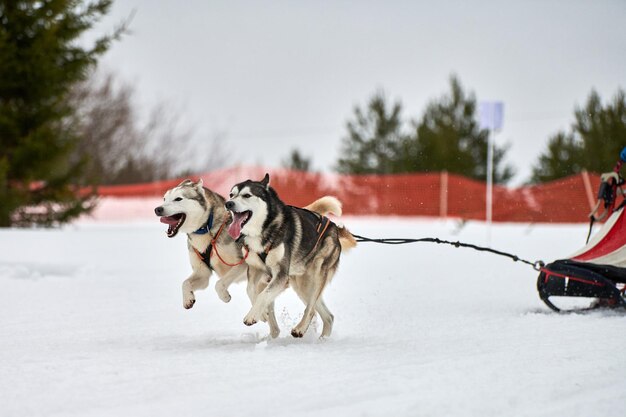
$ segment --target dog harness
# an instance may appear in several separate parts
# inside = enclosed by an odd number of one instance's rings
[[[321,239],[325,233],[328,227],[331,222],[330,219],[325,216],[321,216],[319,226],[318,224],[317,230],[318,234],[318,238],[312,250],[310,251],[312,252],[315,250]],[[322,229],[322,224],[324,223],[325,220],[325,224]],[[320,233],[320,229],[321,227],[321,231]]]
[[[318,238],[314,246],[308,254],[314,252],[325,233],[328,227],[331,222],[331,220],[325,216],[321,216],[320,221],[318,225],[316,230],[318,234]],[[269,252],[271,250],[272,242],[270,241],[266,246],[263,252],[258,255],[262,262],[265,263]],[[246,250],[246,258],[248,253],[248,249],[247,245],[243,245]]]
[[[227,218],[225,218],[217,233],[211,240],[207,248],[204,252],[200,252],[199,250],[192,246],[193,249],[196,254],[210,270],[214,270],[211,264],[211,257],[214,252],[220,261],[227,266],[234,267],[242,264],[247,259],[249,252],[248,248],[244,245],[245,255],[239,262],[232,264],[224,260],[221,256],[218,251],[217,241],[223,230],[227,222]],[[204,234],[209,233],[213,222],[213,212],[212,210],[206,225],[194,232],[196,234]]]

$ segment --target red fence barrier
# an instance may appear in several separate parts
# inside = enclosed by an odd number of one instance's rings
[[[344,214],[355,215],[378,215],[448,217],[475,220],[485,220],[485,197],[486,187],[484,183],[449,173],[427,173],[388,175],[348,175],[309,173],[280,169],[270,169],[271,184],[286,203],[298,206],[303,206],[324,195],[334,195],[343,202]],[[586,222],[600,181],[599,175],[583,173],[545,184],[515,188],[494,186],[493,220],[499,222]],[[236,167],[193,176],[194,180],[203,178],[205,186],[223,195],[227,195],[232,185],[247,179],[261,179],[266,171],[263,167]],[[149,197],[162,196],[166,190],[177,185],[182,178],[145,184],[99,187],[99,195],[103,197]]]

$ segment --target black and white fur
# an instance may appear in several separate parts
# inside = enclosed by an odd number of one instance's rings
[[[282,202],[273,188],[269,187],[269,174],[261,181],[245,181],[234,186],[225,207],[232,212],[233,219],[229,232],[233,238],[243,241],[250,253],[246,261],[249,266],[249,284],[258,282],[264,288],[249,289],[249,294],[256,294],[252,307],[244,319],[245,325],[252,325],[262,319],[264,313],[282,291],[290,284],[306,306],[303,317],[290,333],[295,337],[302,337],[307,330],[316,311],[323,321],[322,337],[331,336],[334,317],[324,302],[322,292],[337,270],[341,252],[356,245],[354,237],[344,228],[330,222],[325,230],[321,231],[328,220],[316,212],[287,205]],[[330,211],[341,215],[341,207],[339,201],[333,197],[325,197],[317,201],[325,208],[319,212]]]

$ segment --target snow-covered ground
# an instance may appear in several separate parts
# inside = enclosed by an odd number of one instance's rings
[[[555,315],[542,304],[535,292],[536,271],[525,265],[484,253],[433,244],[393,246],[362,244],[342,258],[342,265],[324,296],[336,319],[332,338],[319,341],[320,322],[302,340],[293,339],[288,332],[304,308],[289,289],[276,302],[282,333],[277,340],[266,340],[267,326],[262,323],[248,329],[241,321],[249,306],[243,283],[231,287],[232,301],[224,305],[215,294],[212,281],[208,290],[197,293],[195,308],[187,311],[182,308],[180,285],[189,272],[184,236],[166,239],[164,227],[155,220],[120,223],[86,222],[56,230],[0,230],[0,416],[498,416],[594,417],[623,415],[626,395],[626,316],[614,312]],[[497,225],[492,229],[492,246],[531,259],[551,260],[565,256],[584,244],[585,226]],[[485,244],[484,224],[404,219],[345,218],[344,222],[354,233],[377,237],[414,237],[431,236]]]

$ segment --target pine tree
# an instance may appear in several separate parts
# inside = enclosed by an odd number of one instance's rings
[[[72,152],[79,138],[68,121],[74,110],[67,99],[68,93],[75,83],[84,79],[98,58],[123,31],[122,26],[111,35],[99,38],[89,49],[82,46],[78,39],[99,20],[110,8],[112,0],[101,0],[88,3],[77,0],[0,0],[0,226],[40,224],[48,225],[66,222],[90,209],[90,196],[80,196],[77,192],[78,179],[85,160],[72,159]]]
[[[403,159],[400,163],[403,171],[435,172],[444,170],[479,180],[486,181],[487,163],[488,130],[480,129],[476,117],[476,100],[473,94],[466,95],[458,79],[453,76],[450,80],[451,93],[428,104],[425,112],[420,121],[414,123],[415,129],[413,135],[406,140],[404,146]],[[494,146],[494,183],[504,183],[514,175],[511,167],[502,165],[507,148]]]
[[[597,92],[592,91],[584,107],[575,109],[575,120],[570,133],[560,132],[550,138],[546,149],[539,157],[532,174],[531,181],[535,183],[549,181],[578,173],[585,169],[591,172],[601,173],[611,169],[618,158],[621,150],[626,144],[626,94],[619,89],[612,102],[603,107],[600,97]]]
[[[413,123],[414,129],[412,134],[405,134],[401,115],[402,105],[398,102],[394,103],[390,109],[383,94],[376,94],[370,101],[365,111],[356,107],[354,120],[347,123],[348,135],[343,141],[343,157],[338,160],[338,172],[358,174],[373,173],[379,174],[440,171],[444,170],[480,180],[486,180],[488,131],[480,129],[476,117],[476,101],[473,94],[467,96],[456,77],[451,77],[451,94],[429,103],[425,112],[420,121]],[[512,167],[502,165],[507,148],[496,146],[494,150],[494,182],[503,184],[513,176]]]
[[[348,135],[342,140],[342,157],[338,160],[337,169],[340,173],[360,174],[377,173],[384,174],[396,172],[397,162],[400,158],[401,146],[403,139],[401,114],[402,106],[398,101],[389,108],[384,94],[379,92],[372,97],[364,110],[357,106],[354,110],[354,119],[347,122]]]
[[[540,183],[568,176],[576,172],[580,172],[582,168],[581,163],[582,157],[579,146],[577,146],[572,135],[564,132],[559,132],[549,140],[546,151],[539,156],[537,164],[533,168],[531,182],[536,183]]]
[[[307,158],[300,154],[299,150],[293,149],[291,153],[287,159],[283,160],[283,167],[294,170],[307,172],[310,171],[311,165],[311,159]]]

